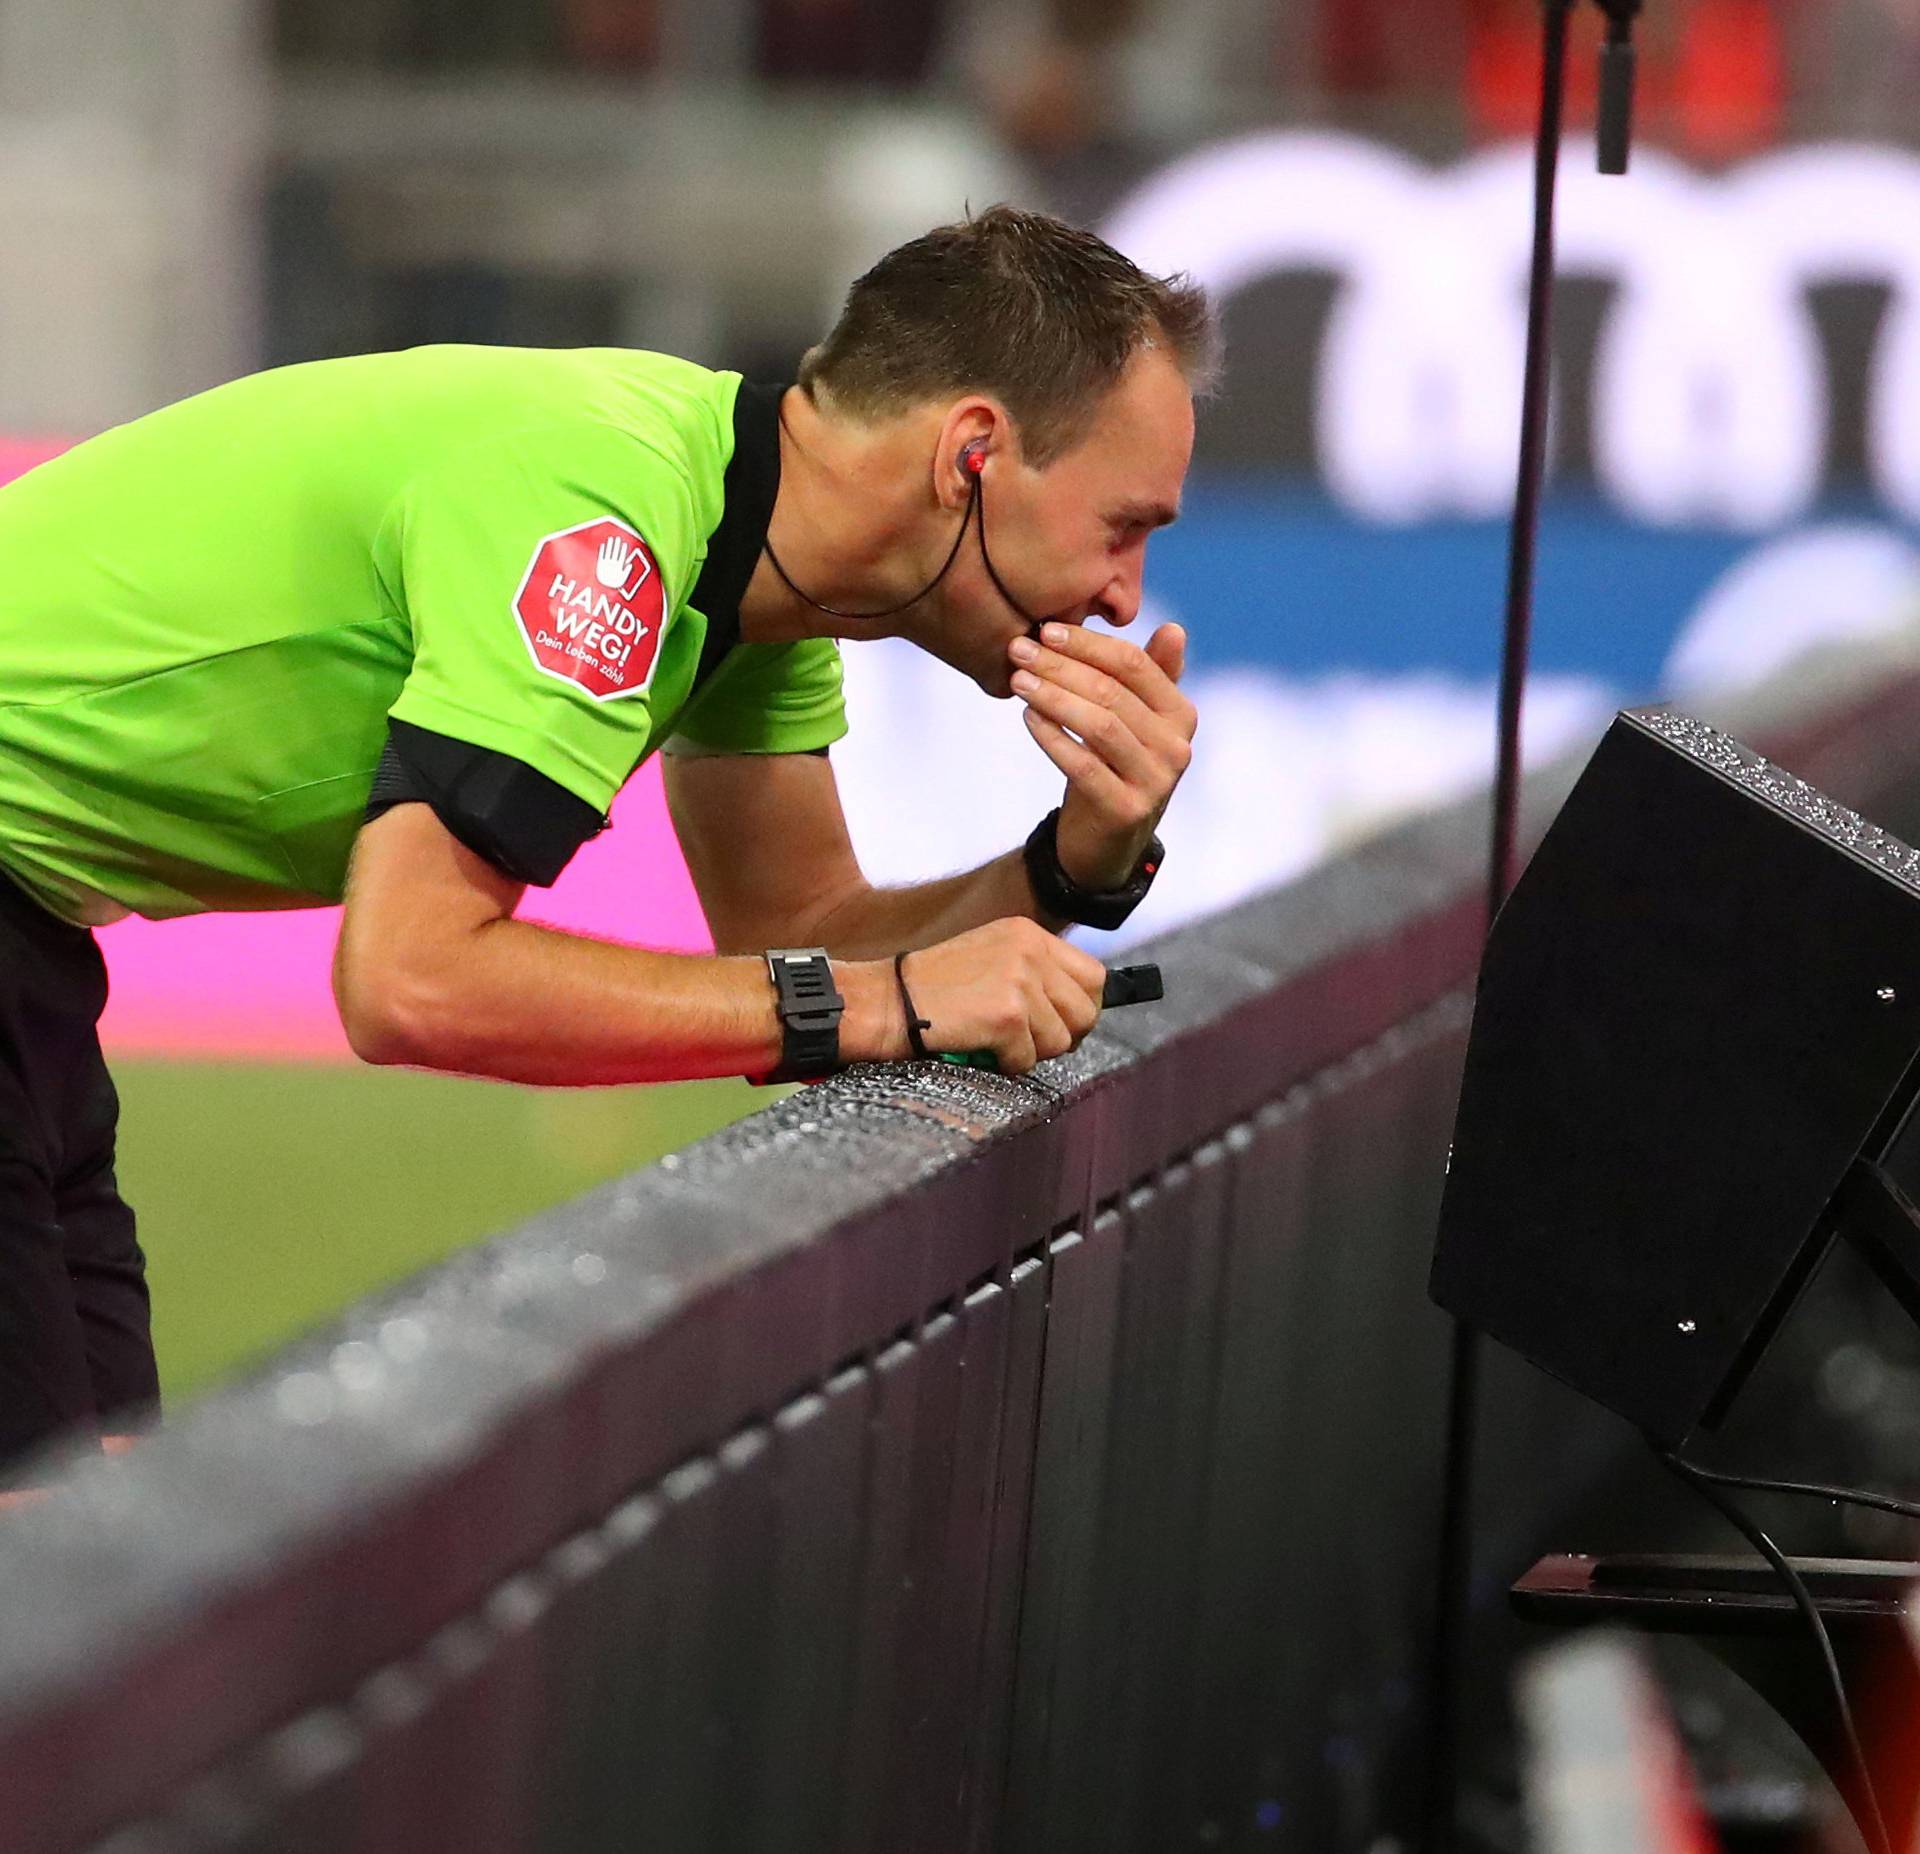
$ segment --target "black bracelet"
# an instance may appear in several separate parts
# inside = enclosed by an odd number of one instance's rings
[[[932,1028],[931,1021],[921,1018],[908,990],[904,975],[904,961],[908,952],[904,951],[895,954],[893,965],[897,983],[905,1012],[910,1051],[917,1060],[933,1060],[933,1053],[926,1045],[923,1032]]]

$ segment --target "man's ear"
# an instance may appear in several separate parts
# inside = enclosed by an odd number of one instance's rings
[[[933,461],[933,490],[942,507],[956,510],[965,506],[974,491],[975,481],[991,465],[997,447],[1004,448],[1012,431],[1009,418],[998,402],[984,395],[972,395],[953,404],[942,421]]]

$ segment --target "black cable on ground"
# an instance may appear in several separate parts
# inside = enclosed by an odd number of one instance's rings
[[[1649,1437],[1649,1444],[1665,1466],[1706,1500],[1768,1560],[1812,1633],[1821,1656],[1861,1796],[1869,1816],[1873,1854],[1893,1854],[1893,1849],[1831,1640],[1816,1604],[1798,1573],[1768,1535],[1714,1485],[1725,1477],[1696,1469]]]

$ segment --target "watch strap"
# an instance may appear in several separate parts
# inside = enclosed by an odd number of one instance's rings
[[[765,1079],[775,1082],[811,1080],[832,1073],[840,1066],[838,1030],[845,1003],[835,984],[830,959],[823,948],[806,949],[770,949],[765,956],[783,1028],[783,1043],[781,1064]]]
[[[1060,863],[1056,838],[1060,812],[1057,807],[1042,820],[1028,838],[1022,856],[1038,905],[1057,918],[1109,931],[1123,924],[1146,895],[1163,860],[1164,848],[1157,836],[1152,838],[1127,882],[1117,889],[1095,892],[1075,882]]]

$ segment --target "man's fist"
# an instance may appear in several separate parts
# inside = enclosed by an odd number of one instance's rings
[[[937,1053],[991,1050],[1003,1072],[1018,1074],[1078,1046],[1099,1019],[1106,969],[1097,957],[1060,939],[1031,919],[1007,917],[907,955],[903,972],[918,1014],[932,1026],[922,1033],[927,1047]],[[870,1028],[846,1053],[855,1058],[903,1059],[911,1052],[903,1008],[890,959],[845,967],[849,1009],[859,1008]]]

